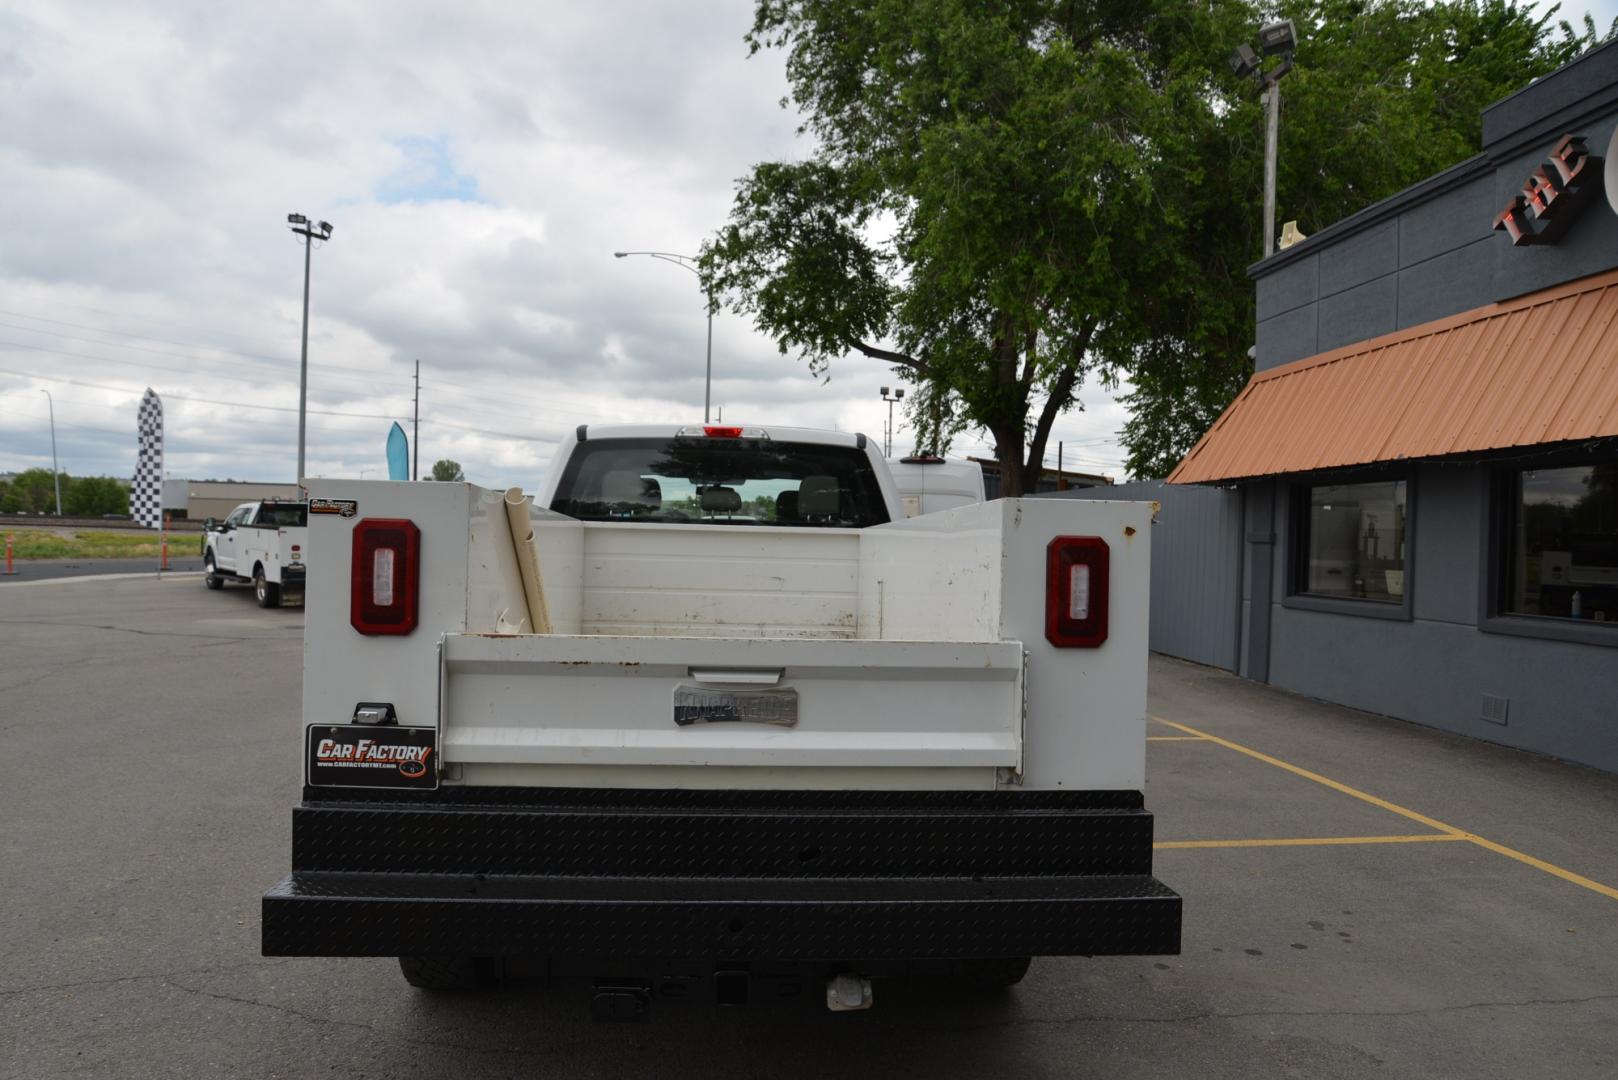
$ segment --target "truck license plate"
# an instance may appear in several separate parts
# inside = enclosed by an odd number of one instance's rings
[[[436,728],[375,724],[343,724],[339,725],[312,725],[307,728],[306,761],[307,782],[312,787],[381,787],[431,790],[438,787],[436,748]]]
[[[680,685],[674,691],[674,722],[680,726],[720,722],[740,722],[795,726],[798,720],[798,695],[794,688],[736,690]]]

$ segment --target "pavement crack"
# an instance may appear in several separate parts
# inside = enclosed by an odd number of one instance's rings
[[[1396,1018],[1433,1016],[1484,1009],[1577,1005],[1618,1000],[1618,994],[1596,994],[1583,997],[1477,1001],[1427,1008],[1400,1010],[1260,1010],[1242,1012],[1205,1012],[1162,1017],[1081,1014],[1064,1017],[1026,1017],[953,1028],[950,1030],[975,1030],[1021,1026],[1059,1026],[1082,1023],[1152,1024],[1172,1025],[1215,1020],[1342,1017],[1347,1018]]]
[[[339,1019],[306,1011],[290,1006],[187,986],[164,978],[163,985],[190,995],[265,1009],[321,1025],[385,1034],[396,1041],[424,1047],[447,1049],[491,1056],[534,1054],[536,1047],[492,1047],[484,1044],[425,1038],[385,1026],[352,1020]]]
[[[10,692],[43,680],[62,672],[78,667],[78,662],[71,662],[53,667],[10,684],[0,687],[0,692]]]
[[[230,642],[235,643],[258,640],[258,638],[222,635],[209,633],[191,633],[153,630],[102,624],[94,624],[57,620],[26,619],[22,620],[0,620],[0,624],[10,624],[40,626],[53,626],[80,629],[93,629],[160,638],[206,639],[215,642]]]
[[[15,987],[0,987],[0,997],[17,995],[146,981],[165,981],[174,977],[280,966],[289,961],[283,960],[266,961],[261,959],[237,964],[215,965],[172,971],[151,973]]]

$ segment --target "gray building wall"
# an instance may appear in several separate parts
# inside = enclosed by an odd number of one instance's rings
[[[1412,618],[1406,621],[1294,608],[1286,605],[1290,487],[1281,484],[1271,521],[1277,540],[1270,581],[1268,682],[1296,693],[1618,772],[1618,648],[1480,631],[1479,588],[1487,552],[1488,469],[1487,465],[1426,462],[1415,467],[1412,479],[1411,566],[1406,581],[1412,600]],[[1507,722],[1503,725],[1481,719],[1484,694],[1508,698]]]
[[[1040,497],[1160,502],[1161,506],[1151,535],[1152,553],[1149,642],[1153,651],[1231,670],[1236,669],[1238,630],[1236,612],[1240,597],[1242,496],[1237,490],[1174,486],[1156,480],[1111,486],[1052,493]]]
[[[1493,221],[1565,133],[1584,135],[1592,158],[1603,158],[1618,120],[1618,43],[1609,44],[1484,111],[1482,153],[1336,224],[1251,268],[1257,287],[1256,368],[1262,370],[1612,268],[1618,245],[1618,217],[1599,194],[1557,245],[1514,247],[1504,233],[1493,232]],[[1589,182],[1599,186],[1600,162],[1592,160]],[[1299,222],[1305,232],[1320,223]]]
[[[1240,616],[1236,668],[1240,673],[1304,695],[1618,772],[1618,630],[1604,645],[1507,634],[1480,627],[1489,563],[1490,477],[1501,461],[1417,462],[1410,466],[1409,618],[1388,618],[1315,609],[1289,601],[1291,501],[1301,477],[1273,477],[1242,484]],[[1584,135],[1592,158],[1604,157],[1618,120],[1618,43],[1604,47],[1484,111],[1483,152],[1252,267],[1257,287],[1256,367],[1265,369],[1607,270],[1618,264],[1618,215],[1599,192],[1556,245],[1514,246],[1492,223],[1564,134]],[[1505,724],[1483,720],[1485,694],[1508,699]],[[1160,569],[1154,542],[1154,592]]]

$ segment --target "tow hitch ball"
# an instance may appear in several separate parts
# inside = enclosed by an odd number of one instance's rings
[[[872,1006],[873,1000],[872,984],[869,979],[851,973],[843,973],[832,976],[826,983],[826,1001],[828,1009],[834,1012],[856,1011],[868,1009]]]

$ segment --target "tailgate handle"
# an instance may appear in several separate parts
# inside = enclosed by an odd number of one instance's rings
[[[784,669],[717,669],[693,667],[689,669],[689,677],[699,682],[726,684],[770,686],[778,684],[784,673]]]

